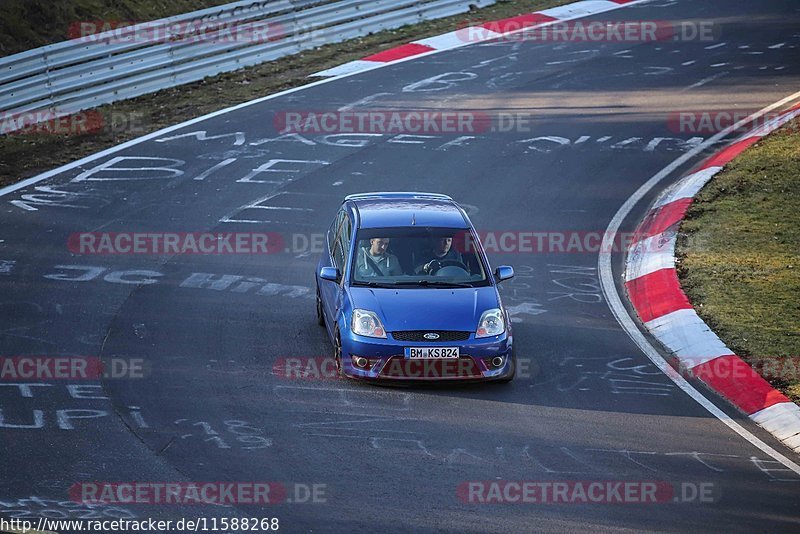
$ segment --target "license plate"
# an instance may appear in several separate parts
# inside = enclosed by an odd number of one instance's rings
[[[459,347],[405,347],[405,358],[413,360],[416,359],[459,359]]]

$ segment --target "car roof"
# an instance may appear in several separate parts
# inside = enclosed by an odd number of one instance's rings
[[[460,207],[449,196],[430,193],[408,192],[396,192],[386,193],[378,192],[376,193],[363,193],[346,197],[345,201],[350,203],[358,215],[360,228],[380,228],[417,226],[468,229],[469,225]]]

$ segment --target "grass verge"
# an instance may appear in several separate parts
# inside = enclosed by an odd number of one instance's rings
[[[677,247],[678,271],[682,286],[700,316],[736,354],[757,368],[775,370],[775,374],[764,377],[796,402],[800,400],[800,300],[800,151],[800,120],[795,120],[745,151],[712,180],[697,196],[682,225]]]
[[[193,83],[97,108],[105,118],[106,127],[99,131],[84,135],[66,134],[14,134],[0,137],[0,188],[39,173],[170,125],[174,124],[246,101],[308,83],[310,74],[410,41],[443,33],[462,27],[467,22],[496,20],[573,2],[570,0],[508,0],[495,5],[468,13],[384,31],[362,38],[329,45],[254,67],[212,77]]]

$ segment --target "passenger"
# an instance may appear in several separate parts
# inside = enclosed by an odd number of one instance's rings
[[[370,241],[370,247],[361,247],[357,255],[356,274],[357,278],[380,276],[399,276],[404,273],[396,256],[386,251],[390,242],[390,238],[372,238]]]
[[[416,272],[432,273],[440,268],[442,262],[449,261],[458,262],[464,265],[464,260],[461,254],[456,250],[452,248],[453,237],[437,237],[431,239],[431,248],[421,256],[425,262],[421,264],[416,268]]]

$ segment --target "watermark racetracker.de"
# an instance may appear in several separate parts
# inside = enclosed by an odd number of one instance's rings
[[[102,358],[91,356],[60,356],[38,355],[21,355],[19,356],[0,356],[0,382],[64,380],[132,379],[143,379],[151,373],[150,363],[142,358],[124,358],[120,357]]]
[[[221,255],[228,254],[272,254],[285,251],[282,235],[277,233],[252,232],[84,232],[71,234],[66,245],[71,253],[85,255],[112,255],[143,254],[148,255],[195,254]]]
[[[287,36],[287,29],[281,22],[268,20],[256,21],[219,21],[200,18],[186,21],[172,21],[166,24],[160,21],[104,20],[91,20],[75,21],[70,24],[67,31],[69,39],[87,43],[100,42],[111,44],[165,44],[177,41],[184,43],[235,44],[262,44],[277,41]],[[295,32],[311,37],[312,27],[295,27]]]
[[[700,482],[686,481],[677,483],[655,480],[546,480],[542,481],[526,480],[478,480],[465,481],[458,485],[456,492],[459,501],[470,504],[518,504],[541,505],[590,504],[620,505],[635,504],[691,503],[704,504],[717,502],[720,497],[719,486],[712,482]]]
[[[132,481],[128,482],[81,482],[73,484],[67,493],[73,502],[85,504],[156,504],[183,505],[202,504],[225,505],[264,505],[290,503],[299,504],[311,504],[326,503],[327,484],[321,483],[287,483],[262,481],[156,482]]]
[[[144,112],[130,112],[113,110],[109,111],[89,110],[72,112],[56,109],[19,112],[0,112],[0,135],[20,136],[25,135],[50,136],[84,136],[105,133],[120,135],[124,133],[132,135],[144,133],[147,129]]]
[[[474,376],[474,363],[464,359],[446,362],[438,360],[404,360],[395,358],[389,362],[382,372],[385,376],[400,376],[408,378],[441,379],[448,379],[470,377]],[[314,356],[310,357],[300,356],[282,357],[276,359],[272,368],[272,375],[280,379],[294,381],[336,380],[342,378],[338,372],[335,361],[332,356]],[[517,357],[516,362],[516,379],[529,379],[539,374],[539,368],[537,363],[533,358]]]
[[[461,22],[455,36],[463,42],[477,42],[492,38],[513,41],[548,42],[617,43],[640,43],[672,41],[677,42],[713,42],[721,37],[721,26],[713,20],[689,21],[647,20],[612,21],[590,20],[557,21],[535,14],[503,20],[482,22],[468,21]]]
[[[667,127],[670,132],[680,134],[715,134],[733,127],[731,134],[744,134],[753,130],[766,127],[771,123],[781,118],[782,113],[776,112],[768,113],[746,120],[755,114],[755,110],[752,111],[738,109],[734,110],[687,110],[671,112],[667,117]],[[783,129],[797,128],[797,123],[791,123]]]

